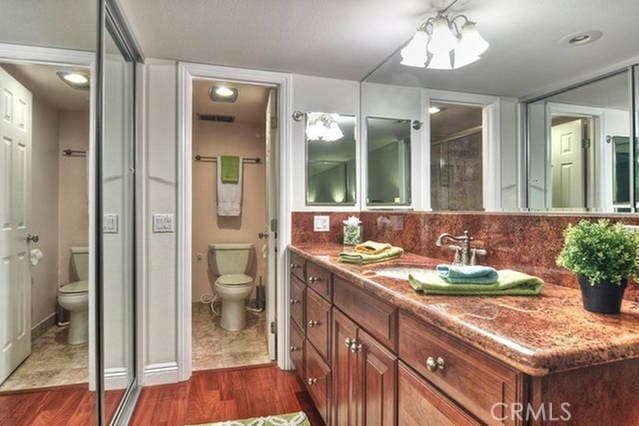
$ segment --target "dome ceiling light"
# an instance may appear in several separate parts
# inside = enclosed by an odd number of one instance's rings
[[[489,44],[480,34],[475,23],[464,15],[451,16],[446,14],[447,10],[456,2],[456,0],[434,17],[430,17],[419,26],[414,36],[401,51],[402,65],[432,69],[447,70],[457,69],[479,60],[481,55],[488,49]]]

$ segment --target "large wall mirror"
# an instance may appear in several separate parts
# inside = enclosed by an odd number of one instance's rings
[[[460,53],[452,39],[449,53],[440,57],[427,50],[428,26],[422,27],[421,38],[411,29],[396,38],[398,50],[372,71],[363,81],[361,109],[365,117],[381,103],[389,106],[382,116],[410,116],[406,107],[410,102],[410,110],[424,125],[422,139],[414,138],[412,162],[424,161],[412,172],[424,174],[413,178],[413,207],[417,209],[448,211],[561,211],[623,213],[635,209],[637,186],[635,145],[632,137],[630,72],[619,63],[631,64],[638,54],[636,46],[626,40],[636,40],[636,32],[629,16],[639,10],[637,3],[630,0],[619,0],[602,16],[599,3],[592,1],[580,2],[578,15],[573,3],[558,1],[550,19],[539,2],[438,1],[430,5],[434,9],[415,19],[415,28],[440,11],[451,19],[462,15],[473,21],[487,43],[482,54],[461,64],[453,59]],[[458,127],[464,119],[438,123],[439,119],[457,112],[457,106],[482,106],[484,111],[464,112],[470,118],[465,128]],[[385,88],[383,102],[367,94],[372,86]],[[527,16],[514,27],[505,24],[506,16]],[[563,19],[566,15],[574,18],[568,26]],[[451,24],[453,36],[463,39]],[[582,29],[599,30],[579,34]],[[421,105],[412,101],[421,96]],[[441,111],[434,115],[428,109]],[[532,39],[528,35],[543,34]],[[409,46],[405,40],[414,40]]]
[[[356,120],[354,116],[319,112],[308,112],[306,116],[305,138],[306,144],[306,205],[354,205],[356,201],[356,178],[357,174],[356,151]]]
[[[367,151],[366,161],[367,167],[367,205],[374,206],[410,205],[411,201],[411,121],[407,119],[401,119],[366,117]]]
[[[529,206],[531,210],[614,212],[629,212],[631,205],[631,193],[636,186],[631,182],[630,143],[630,112],[631,102],[629,72],[624,71],[527,104],[528,116],[529,171],[528,186]]]

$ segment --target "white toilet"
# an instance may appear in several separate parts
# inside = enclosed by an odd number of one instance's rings
[[[58,292],[58,301],[59,305],[70,312],[70,323],[68,333],[68,344],[75,345],[85,343],[88,339],[88,304],[89,294],[88,289],[89,267],[89,252],[88,247],[71,247],[72,259],[79,281],[73,282],[59,287]]]
[[[217,277],[211,288],[222,300],[221,327],[229,331],[239,331],[245,327],[245,301],[252,293],[254,286],[253,278],[245,274],[251,264],[254,247],[253,243],[240,243],[238,244],[209,244],[209,251],[208,261],[212,278]]]

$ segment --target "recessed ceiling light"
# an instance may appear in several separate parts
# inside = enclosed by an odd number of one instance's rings
[[[221,102],[236,102],[238,95],[238,88],[230,88],[226,86],[214,86],[209,89],[209,94],[212,101]]]
[[[90,84],[89,76],[85,72],[77,71],[58,71],[57,74],[62,80],[71,87],[75,89],[80,89],[85,90],[89,88]]]
[[[442,111],[443,111],[444,108],[435,106],[430,106],[428,110],[429,114],[432,115],[436,114]]]
[[[591,30],[587,31],[582,32],[569,34],[561,38],[558,42],[559,45],[563,47],[573,47],[586,45],[598,40],[602,37],[603,33],[597,30]]]

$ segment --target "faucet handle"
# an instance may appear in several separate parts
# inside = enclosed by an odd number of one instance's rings
[[[471,257],[470,264],[472,265],[476,265],[478,264],[477,260],[477,256],[479,255],[483,256],[487,254],[486,250],[485,249],[477,248],[472,248],[471,251]]]

